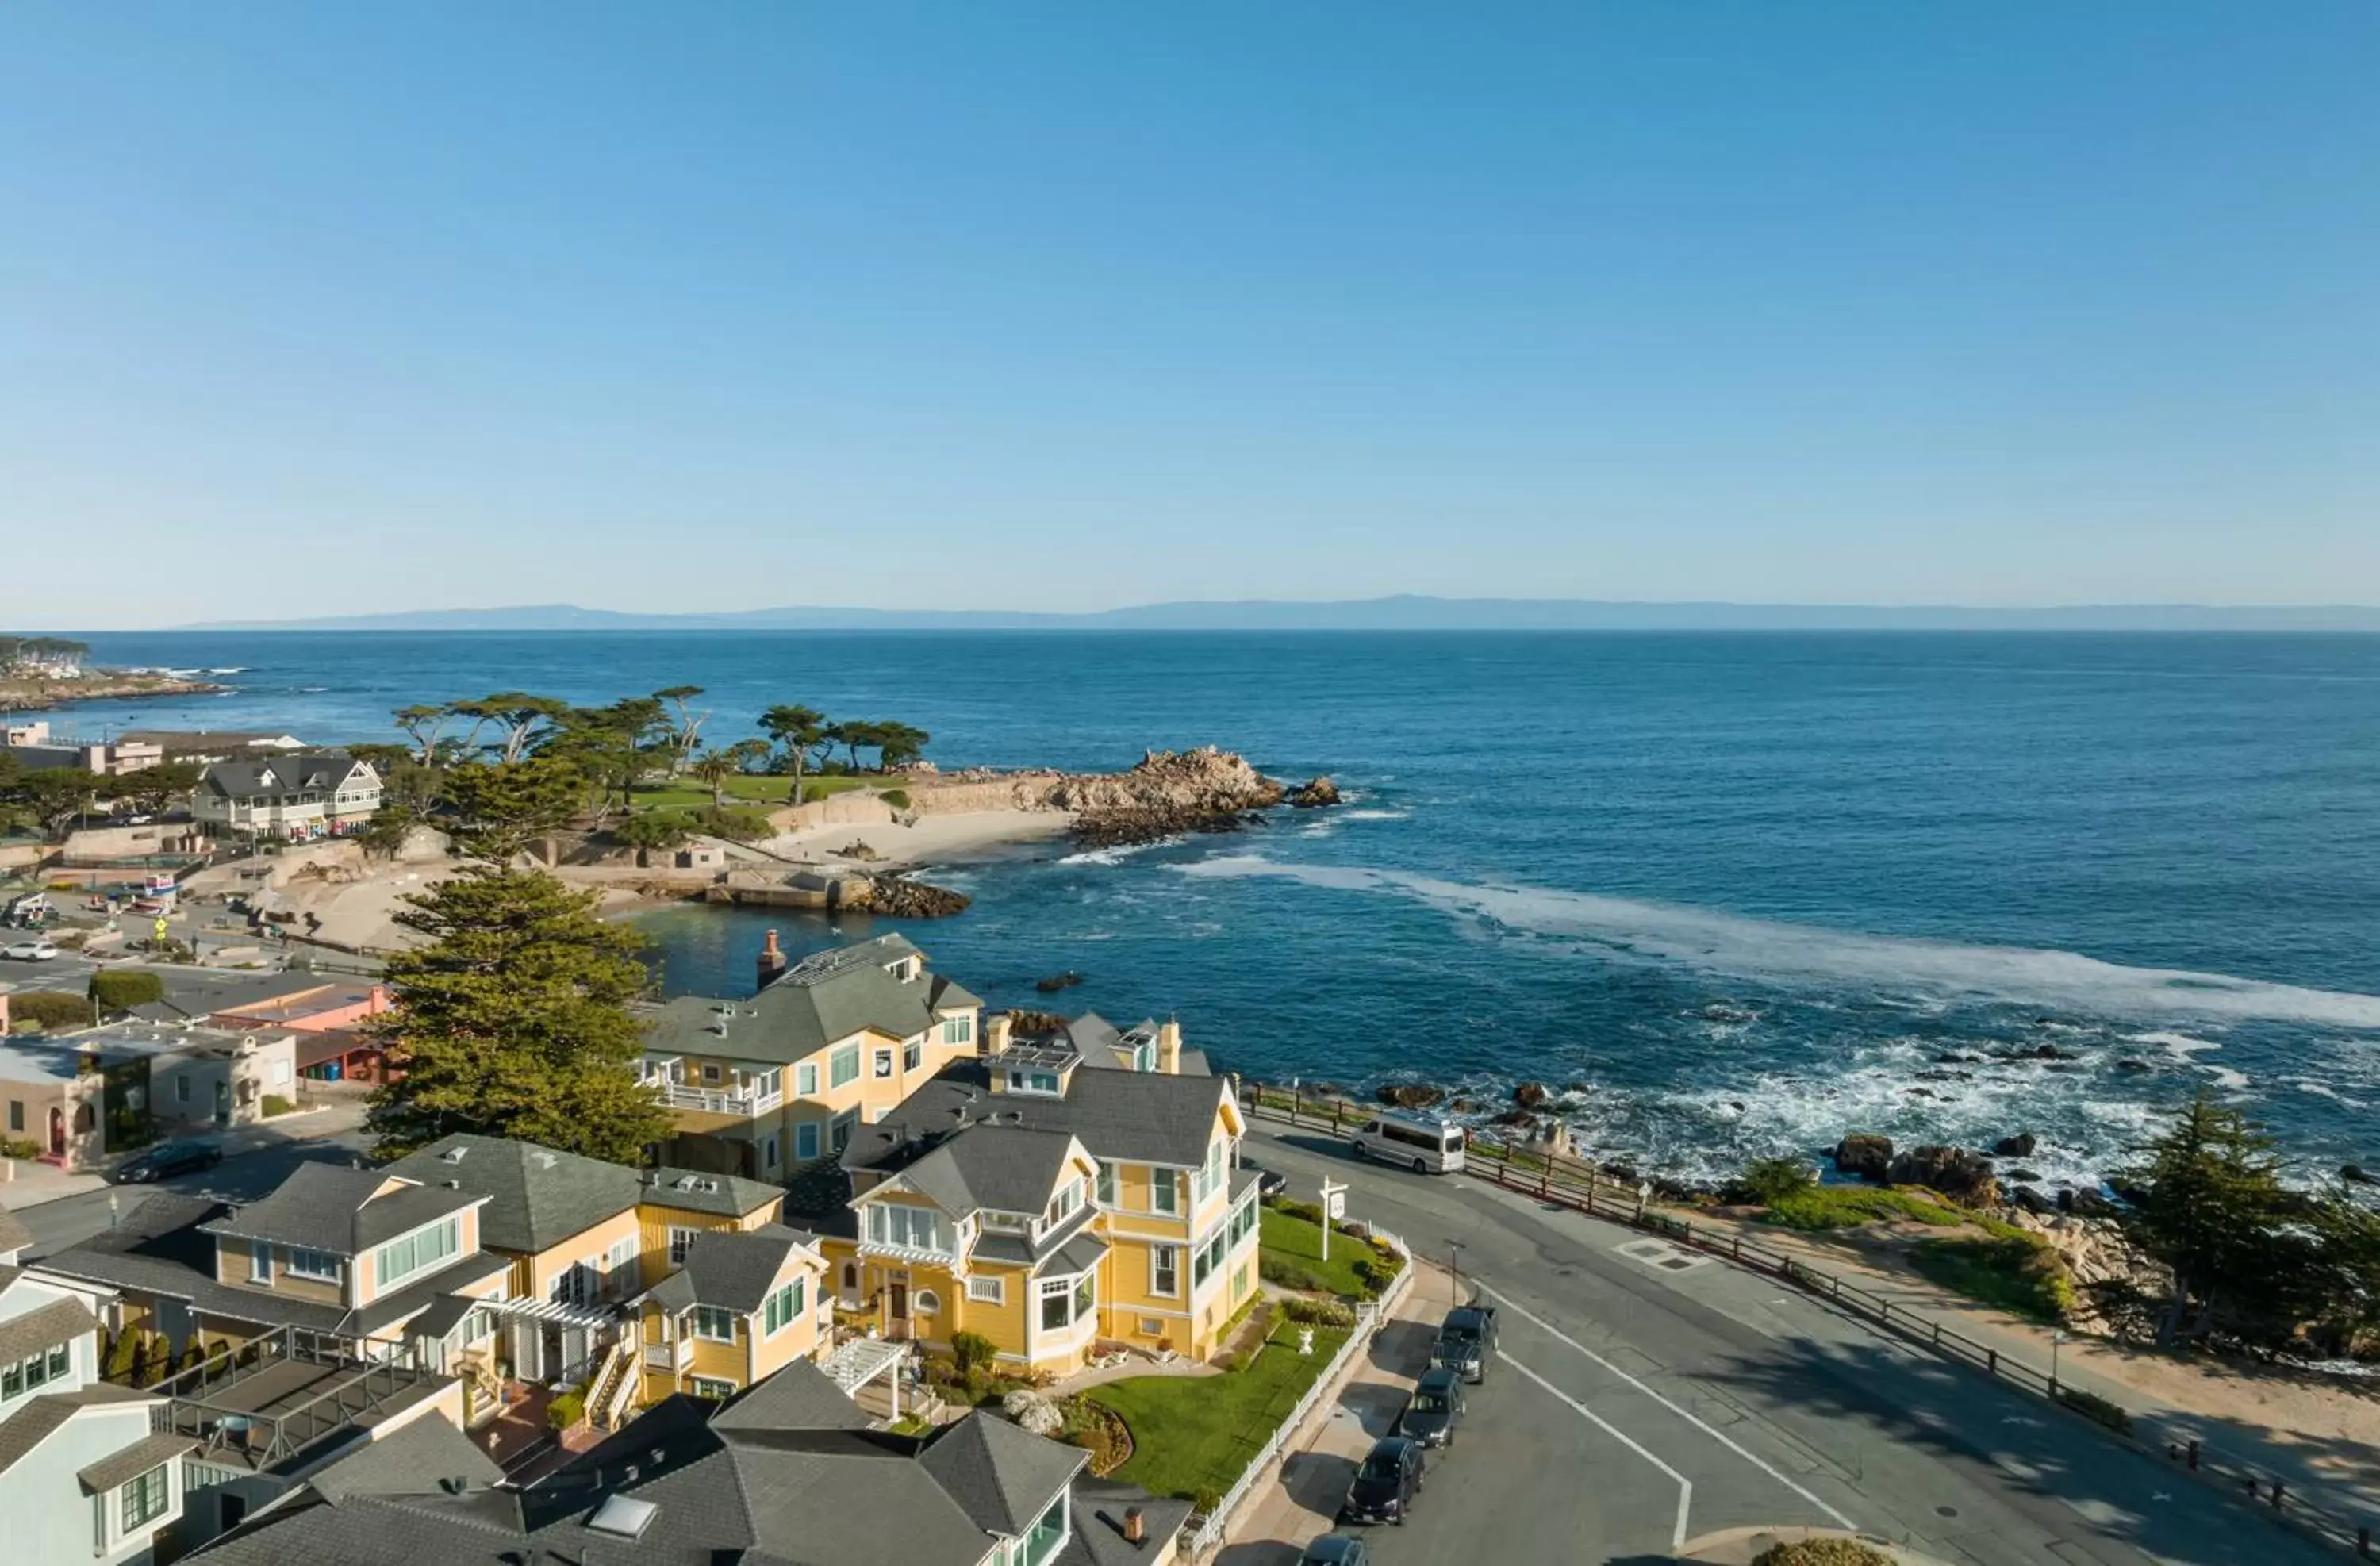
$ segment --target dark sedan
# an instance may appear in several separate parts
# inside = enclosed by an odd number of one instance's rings
[[[1350,1521],[1381,1520],[1401,1525],[1423,1485],[1427,1453],[1418,1440],[1392,1435],[1377,1442],[1359,1468],[1341,1514]]]
[[[1369,1558],[1363,1541],[1352,1536],[1334,1533],[1318,1537],[1307,1546],[1300,1560],[1299,1566],[1369,1566]]]
[[[1269,1198],[1284,1194],[1286,1187],[1286,1178],[1279,1172],[1249,1160],[1242,1159],[1240,1168],[1257,1172],[1260,1198]]]
[[[195,1139],[161,1144],[128,1159],[117,1170],[115,1179],[124,1184],[154,1183],[180,1174],[212,1169],[222,1161],[222,1147],[211,1141]]]

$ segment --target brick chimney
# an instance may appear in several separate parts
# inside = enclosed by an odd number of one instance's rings
[[[779,932],[772,928],[766,932],[765,943],[758,958],[757,988],[764,989],[781,977],[787,965],[787,959],[779,943]]]
[[[1167,1074],[1179,1074],[1181,1065],[1182,1034],[1177,1021],[1171,1019],[1160,1026],[1158,1036],[1157,1072]]]
[[[985,1056],[994,1056],[1005,1052],[1011,1042],[1013,1028],[1012,1019],[1007,1013],[995,1013],[985,1019],[979,1053]]]
[[[1125,1509],[1123,1518],[1123,1536],[1126,1542],[1135,1546],[1142,1544],[1146,1538],[1146,1524],[1142,1510],[1136,1506]]]

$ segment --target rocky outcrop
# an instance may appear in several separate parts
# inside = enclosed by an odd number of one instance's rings
[[[1062,1032],[1066,1026],[1068,1019],[1060,1014],[1036,1010],[1011,1008],[1006,1014],[1014,1036],[1023,1038],[1038,1038]]]
[[[1885,1180],[1894,1155],[1894,1146],[1889,1138],[1876,1135],[1852,1134],[1840,1138],[1832,1157],[1839,1172],[1876,1181]]]
[[[1127,773],[1062,778],[1047,795],[1050,806],[1076,812],[1075,838],[1092,846],[1106,846],[1150,841],[1186,832],[1232,832],[1254,823],[1256,812],[1282,803],[1283,785],[1257,772],[1243,757],[1209,747],[1181,752],[1150,751]]]
[[[1446,1096],[1441,1089],[1421,1084],[1394,1084],[1383,1086],[1376,1090],[1375,1097],[1382,1104],[1399,1108],[1418,1110],[1431,1108],[1441,1102]]]
[[[1327,775],[1316,777],[1290,793],[1286,799],[1292,807],[1299,808],[1313,808],[1333,807],[1342,803],[1342,795],[1333,780]]]
[[[2100,1304],[2129,1294],[2160,1299],[2171,1292],[2171,1272],[2132,1245],[2116,1222],[2107,1218],[2038,1212],[2021,1207],[2006,1216],[2017,1226],[2042,1238],[2057,1253],[2073,1284],[2075,1302],[2067,1314],[2070,1324],[2084,1331],[2105,1330],[2112,1324],[2100,1315]]]
[[[1548,1099],[1549,1094],[1544,1085],[1533,1081],[1519,1083],[1512,1090],[1512,1097],[1515,1106],[1523,1110],[1535,1110],[1542,1106]]]
[[[1069,988],[1078,986],[1085,982],[1085,977],[1073,969],[1059,974],[1046,977],[1036,981],[1036,991],[1046,994],[1056,993]]]
[[[1992,1153],[1998,1157],[2020,1158],[2031,1157],[2037,1146],[2036,1138],[2030,1133],[2021,1133],[2014,1135],[2001,1138],[1993,1145]]]
[[[845,901],[844,908],[858,908],[892,917],[916,918],[949,917],[968,908],[972,900],[961,893],[899,876],[887,875],[868,879],[863,902]]]
[[[1891,1159],[1885,1176],[1890,1184],[1919,1185],[1937,1192],[1964,1206],[1981,1208],[1998,1204],[1999,1187],[1988,1159],[1968,1149],[1931,1144],[1900,1152]]]

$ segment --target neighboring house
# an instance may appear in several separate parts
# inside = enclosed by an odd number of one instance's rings
[[[1182,1048],[1179,1026],[1148,1025],[1147,1049],[1095,1018],[1041,1038],[1015,1040],[1006,1015],[993,1016],[980,1058],[953,1062],[846,1147],[840,1160],[850,1181],[849,1211],[821,1241],[843,1308],[869,1313],[884,1336],[945,1346],[960,1329],[989,1337],[1005,1359],[1059,1374],[1076,1368],[1100,1340],[1205,1357],[1257,1286],[1257,1176],[1234,1167],[1245,1121],[1228,1081],[1187,1067],[1204,1059]]]
[[[393,1481],[370,1484],[374,1470],[400,1465],[368,1451],[346,1465],[347,1486],[334,1495],[310,1486],[197,1555],[208,1566],[281,1566],[290,1561],[335,1560],[346,1566],[502,1566],[523,1561],[604,1561],[618,1566],[699,1561],[811,1562],[850,1566],[1171,1566],[1189,1505],[1082,1475],[1088,1455],[978,1411],[924,1439],[886,1434],[814,1367],[799,1364],[727,1402],[673,1397],[550,1477],[522,1489],[495,1488],[468,1475],[419,1474],[409,1492]]]
[[[99,1161],[109,1149],[104,1116],[108,1078],[87,1068],[70,1038],[41,1034],[5,1035],[8,1008],[6,994],[0,994],[0,1140],[35,1143],[37,1158],[67,1170],[86,1169]],[[132,1074],[145,1083],[145,1069]]]
[[[156,747],[133,741],[91,742],[61,736],[30,743],[10,742],[6,749],[22,771],[79,770],[97,775],[122,776],[163,764],[164,757]]]
[[[435,1372],[471,1351],[492,1352],[512,1269],[510,1261],[480,1249],[480,1212],[489,1197],[378,1171],[307,1162],[258,1202],[237,1207],[161,1192],[129,1210],[115,1227],[39,1261],[40,1275],[106,1288],[118,1296],[117,1321],[161,1335],[178,1354],[194,1336],[211,1346],[248,1343],[284,1328],[348,1342],[366,1354],[425,1365]]]
[[[783,1180],[791,1170],[840,1153],[859,1126],[878,1122],[951,1061],[975,1055],[981,1002],[963,988],[927,970],[925,954],[898,934],[820,953],[783,969],[772,931],[762,968],[766,984],[755,997],[735,1001],[686,997],[647,1009],[643,1075],[659,1086],[675,1123],[672,1161],[752,1177]]]
[[[172,760],[206,763],[254,759],[307,749],[305,743],[294,735],[265,731],[218,731],[211,732],[127,730],[119,736],[123,742],[152,745]]]
[[[137,1100],[128,1096],[123,1106],[135,1113],[145,1111],[154,1133],[169,1135],[257,1123],[263,1119],[266,1096],[294,1097],[297,1059],[295,1035],[281,1031],[243,1030],[155,1023],[133,1019],[56,1037],[58,1046],[75,1050],[85,1072],[107,1075],[121,1084],[128,1070],[141,1090]]]
[[[0,1555],[14,1566],[79,1566],[90,1562],[147,1562],[157,1535],[176,1519],[184,1501],[180,1457],[197,1443],[168,1429],[152,1433],[153,1414],[167,1401],[160,1395],[108,1385],[101,1379],[97,1319],[87,1290],[33,1276],[18,1267],[0,1263],[0,1530],[6,1530]],[[0,1232],[0,1254],[14,1254],[9,1235]]]
[[[60,846],[60,857],[66,865],[85,868],[149,864],[164,858],[187,859],[205,853],[206,837],[194,821],[167,819],[121,825],[80,828],[70,832]]]
[[[795,1363],[816,1357],[826,1336],[820,1317],[832,1314],[820,1283],[827,1267],[811,1236],[777,1223],[748,1232],[713,1231],[696,1234],[683,1249],[681,1266],[638,1299],[643,1402],[653,1402],[679,1392],[724,1399],[766,1380]]]
[[[214,1026],[229,1028],[270,1028],[305,1034],[347,1028],[388,1011],[391,1003],[386,987],[379,983],[340,982],[317,984],[263,999],[223,1007],[208,1014],[206,1020]]]
[[[300,842],[360,830],[378,810],[382,797],[381,779],[370,764],[337,751],[307,750],[209,764],[192,799],[193,818],[212,832]]]

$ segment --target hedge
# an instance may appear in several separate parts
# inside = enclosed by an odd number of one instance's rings
[[[9,996],[10,1031],[57,1031],[92,1026],[91,1002],[84,996],[60,991],[29,991]]]
[[[133,970],[94,972],[91,977],[87,998],[107,1011],[127,1011],[136,1006],[162,1002],[164,997],[164,987],[161,977],[152,972]]]

